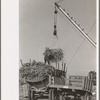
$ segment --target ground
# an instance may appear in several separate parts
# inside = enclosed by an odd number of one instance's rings
[[[28,100],[28,98],[19,97],[19,100]],[[37,99],[40,100],[45,100],[43,99]],[[47,100],[49,99],[44,99]]]

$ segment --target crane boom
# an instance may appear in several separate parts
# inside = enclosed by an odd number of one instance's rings
[[[65,15],[74,26],[78,29],[89,42],[96,48],[96,44],[84,31],[75,23],[76,22],[72,20],[72,19],[65,11],[61,6],[56,3],[55,2],[55,6]]]

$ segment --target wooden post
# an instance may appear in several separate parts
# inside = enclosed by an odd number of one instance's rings
[[[31,100],[33,100],[33,91],[31,89]]]
[[[55,62],[56,64],[56,70],[57,68],[57,61]]]
[[[63,67],[63,61],[62,64],[62,70],[64,70]]]
[[[64,63],[64,71],[66,71],[66,63]]]
[[[31,91],[29,86],[28,95],[28,100],[31,100]]]
[[[35,96],[34,94],[36,93],[32,90],[31,91],[31,100],[34,100]]]
[[[58,63],[58,70],[59,68],[59,61]]]
[[[52,78],[51,80],[52,76],[50,74],[49,76],[49,83],[51,86],[51,82]]]
[[[23,89],[23,96],[26,97],[27,97],[27,93],[28,87],[27,89],[27,84],[23,84],[25,85],[22,85]]]

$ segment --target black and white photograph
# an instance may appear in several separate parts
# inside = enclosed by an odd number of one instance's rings
[[[97,64],[97,37],[97,0],[19,0],[19,69],[18,67],[19,73],[19,78],[18,80],[19,84],[18,89],[19,87],[19,100],[97,100]]]

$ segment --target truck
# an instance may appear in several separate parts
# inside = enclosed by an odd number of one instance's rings
[[[35,81],[31,80],[27,80],[28,85],[29,83],[28,99],[29,100],[35,100],[40,98],[52,100],[68,100],[66,99],[71,100],[89,100],[91,98],[92,94],[92,90],[93,82],[86,76],[72,75],[68,77],[70,78],[66,78],[66,72],[62,71],[63,70],[56,69],[55,74],[53,75],[48,75],[48,76],[41,80],[36,80],[38,81],[34,80]]]

